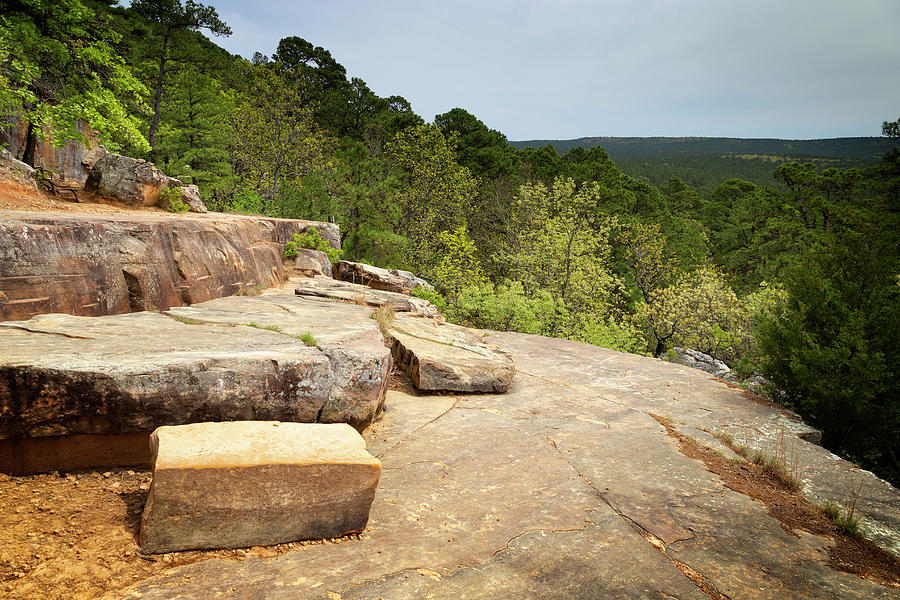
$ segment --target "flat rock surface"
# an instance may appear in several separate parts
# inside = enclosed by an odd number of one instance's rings
[[[398,314],[388,330],[393,339],[393,353],[395,361],[409,376],[415,386],[421,390],[473,392],[506,392],[515,372],[515,366],[509,354],[493,344],[484,342],[484,333],[444,322],[402,314]]]
[[[787,532],[758,502],[728,488],[700,462],[679,452],[676,442],[650,414],[665,415],[681,426],[732,432],[742,443],[767,448],[783,428],[778,410],[749,400],[744,393],[693,369],[562,340],[506,333],[488,335],[487,340],[510,352],[518,368],[508,393],[413,397],[389,391],[383,419],[364,432],[371,452],[380,458],[384,468],[364,538],[337,544],[305,546],[273,558],[249,558],[241,562],[214,559],[173,569],[109,597],[150,598],[332,599],[421,598],[673,598],[703,600],[710,598],[676,567],[678,562],[730,599],[839,598],[899,598],[900,592],[832,569],[826,565],[829,540],[809,534]],[[796,438],[806,492],[843,500],[852,480],[865,482],[860,499],[864,529],[886,546],[900,550],[900,491],[814,445]]]
[[[437,318],[442,318],[437,308],[428,301],[402,293],[375,289],[361,284],[342,281],[322,276],[311,277],[292,281],[296,295],[327,298],[347,302],[367,305],[376,307],[387,304],[391,305],[396,312],[407,312],[416,315]]]
[[[144,552],[158,553],[201,548],[236,548],[342,536],[364,530],[381,470],[380,462],[365,450],[365,440],[347,424],[284,423],[275,421],[216,422],[160,427],[150,437],[154,465],[153,480],[141,523],[140,540]]]
[[[55,314],[41,315],[30,320],[0,323],[0,439],[37,437],[67,434],[116,434],[152,430],[159,426],[196,422],[258,419],[306,422],[347,422],[361,429],[373,420],[381,403],[391,359],[365,307],[330,307],[328,319],[312,305],[305,314],[312,319],[308,327],[322,339],[322,348],[310,347],[288,334],[245,325],[254,318],[262,319],[266,310],[278,311],[285,318],[290,311],[262,298],[233,297],[229,315],[234,313],[236,304],[256,300],[254,313],[243,313],[240,318],[218,320],[234,327],[183,323],[163,314],[145,312],[94,318]],[[284,302],[303,303],[303,299],[286,294]],[[315,315],[323,316],[321,327],[314,327]],[[295,324],[298,331],[307,327]]]
[[[385,346],[376,322],[371,317],[371,307],[297,296],[285,291],[270,290],[267,294],[253,297],[237,296],[213,300],[188,307],[172,308],[169,313],[195,322],[224,325],[246,325],[251,322],[255,327],[275,329],[296,343],[302,343],[298,337],[308,334],[314,338],[315,348],[328,362],[329,377],[332,382],[331,389],[316,421],[324,423],[343,422],[361,429],[371,423],[379,414],[384,397],[391,365],[391,353]]]

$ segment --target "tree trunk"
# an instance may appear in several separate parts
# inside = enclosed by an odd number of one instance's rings
[[[22,161],[30,166],[34,167],[34,163],[37,141],[37,134],[33,123],[29,122],[26,135],[25,147],[23,152]]]

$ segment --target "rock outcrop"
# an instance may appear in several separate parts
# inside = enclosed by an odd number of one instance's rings
[[[30,166],[16,159],[7,149],[0,147],[0,183],[9,188],[16,191],[21,191],[27,194],[35,193],[38,191],[34,169]]]
[[[671,350],[675,356],[666,360],[704,371],[716,377],[733,383],[737,382],[737,378],[732,373],[730,368],[723,362],[707,354],[691,349],[686,349],[675,347]]]
[[[152,430],[159,426],[198,422],[254,419],[315,422],[335,383],[327,356],[289,336],[246,326],[231,328],[186,324],[161,314],[144,312],[96,318],[55,314],[38,316],[26,322],[0,322],[0,439],[76,434],[117,434]]]
[[[151,437],[153,480],[141,521],[140,542],[143,552],[158,553],[207,548],[236,548],[313,539],[336,538],[365,529],[381,470],[380,462],[365,451],[365,441],[353,428],[342,424],[331,425],[246,421],[226,423],[202,423],[157,429]]]
[[[97,132],[93,130],[83,121],[78,121],[76,129],[87,143],[71,140],[59,147],[55,146],[49,136],[36,142],[34,150],[33,163],[48,180],[49,186],[58,197],[70,201],[78,201],[78,195],[84,186],[93,166],[107,151],[99,144]],[[13,157],[22,160],[25,152],[28,128],[27,124],[18,123],[0,132],[0,142],[6,143]],[[50,133],[45,128],[45,134]]]
[[[294,267],[299,273],[305,277],[314,277],[318,275],[323,275],[330,278],[332,274],[332,270],[330,261],[327,255],[324,251],[302,248],[297,249],[297,255],[294,262]]]
[[[442,316],[436,307],[426,300],[405,294],[374,289],[364,285],[340,281],[327,277],[316,276],[308,279],[304,279],[294,282],[294,288],[296,295],[326,298],[347,302],[367,305],[375,307],[388,304],[397,312],[402,312],[442,320]]]
[[[388,331],[393,341],[392,347],[394,358],[399,367],[404,370],[418,389],[435,391],[482,392],[505,392],[509,387],[515,373],[515,366],[509,354],[490,343],[486,343],[479,333],[464,327],[418,317],[400,314],[396,316]]]
[[[200,197],[197,187],[192,185],[186,186],[179,180],[168,176],[150,162],[108,152],[93,165],[84,187],[85,192],[94,195],[103,201],[110,201],[135,206],[169,208],[162,192],[167,189],[177,188],[180,192],[180,199],[193,212],[203,213],[208,212]]]
[[[392,269],[392,270],[376,267],[362,263],[347,261],[337,261],[333,267],[333,275],[335,279],[365,285],[378,290],[408,294],[418,287],[422,287],[431,290],[432,286],[422,279],[407,271]]]
[[[274,291],[270,294],[254,297],[236,297],[222,298],[189,307],[172,308],[169,312],[175,316],[199,323],[226,325],[238,325],[252,322],[254,326],[276,330],[298,343],[301,336],[308,334],[313,337],[316,351],[328,360],[327,365],[320,367],[322,376],[327,376],[332,383],[325,402],[320,406],[316,421],[324,423],[342,422],[348,423],[361,430],[380,415],[391,366],[391,352],[384,346],[381,334],[367,307],[299,297],[289,293]]]
[[[208,213],[204,215],[133,214],[116,217],[75,213],[36,213],[25,211],[0,211],[0,320],[26,320],[37,314],[56,313],[95,316],[168,308],[235,294],[249,288],[274,286],[283,279],[282,252],[286,242],[309,226],[315,227],[322,237],[337,247],[340,243],[336,225],[326,223]]]

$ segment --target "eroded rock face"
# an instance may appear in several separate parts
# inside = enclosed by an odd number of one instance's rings
[[[328,360],[327,369],[332,385],[315,421],[323,423],[348,423],[361,430],[380,415],[392,362],[390,351],[386,348],[376,322],[371,317],[371,309],[367,307],[301,297],[288,293],[275,293],[254,297],[235,297],[221,298],[189,307],[172,308],[169,312],[176,316],[207,324],[236,325],[252,322],[257,326],[276,329],[300,343],[299,337],[309,333],[314,338],[317,351]]]
[[[84,214],[0,210],[0,320],[26,320],[37,314],[53,313],[98,316],[192,304],[237,293],[248,288],[273,286],[283,279],[282,254],[285,242],[311,225],[333,244],[339,244],[336,225],[306,221],[218,214],[188,216],[153,213],[115,217]]]
[[[400,314],[394,320],[389,330],[393,340],[393,356],[398,365],[405,370],[416,387],[423,390],[438,390],[468,392],[506,392],[516,371],[511,355],[492,344],[486,343],[479,333],[470,329],[429,319]]]
[[[0,184],[29,193],[36,193],[38,190],[36,182],[34,169],[28,165],[16,159],[9,151],[4,148],[0,147]]]
[[[318,275],[323,275],[330,278],[332,274],[332,267],[327,255],[324,251],[302,248],[298,248],[294,265],[301,275],[305,277],[314,277]]]
[[[94,191],[104,199],[127,204],[142,206],[159,206],[161,190],[171,186],[174,180],[148,161],[110,153],[104,156],[95,163],[85,185],[85,190]]]
[[[374,289],[364,285],[341,281],[327,277],[318,276],[295,282],[294,287],[295,293],[300,296],[308,296],[326,298],[377,307],[389,303],[395,311],[408,313],[439,320],[444,318],[435,306],[426,300],[401,293]]]
[[[352,428],[343,424],[330,425],[249,421],[225,423],[201,423],[156,429],[150,439],[154,466],[153,481],[143,513],[139,541],[144,552],[157,553],[206,548],[236,548],[304,540],[339,537],[365,529],[381,470],[380,462],[366,451],[364,439]]]
[[[206,421],[261,420],[316,422],[335,387],[335,374],[325,354],[281,333],[246,326],[224,327],[185,324],[163,314],[143,312],[94,318],[55,314],[38,316],[26,322],[0,322],[0,439],[23,438],[70,434],[118,434],[152,430],[160,426]]]
[[[410,272],[401,270],[389,270],[361,263],[346,261],[337,261],[333,267],[333,275],[335,279],[368,286],[374,289],[400,293],[409,294],[417,287],[433,288],[430,284]]]
[[[42,140],[37,141],[34,151],[33,163],[50,179],[51,187],[57,196],[65,200],[76,201],[78,192],[84,187],[93,166],[107,152],[99,143],[97,134],[85,121],[77,121],[76,130],[87,140],[87,145],[71,139],[60,147],[55,146],[48,135]],[[12,155],[20,160],[24,156],[28,128],[27,124],[18,123],[0,132],[0,141],[6,142]],[[45,134],[49,134],[49,130],[45,129]]]

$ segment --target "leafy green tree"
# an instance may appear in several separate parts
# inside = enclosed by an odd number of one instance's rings
[[[399,231],[409,242],[407,261],[410,266],[423,265],[429,261],[430,246],[440,231],[454,231],[464,224],[464,217],[474,199],[477,183],[468,170],[457,163],[452,145],[444,136],[438,126],[418,125],[403,130],[385,146],[385,160],[400,183],[394,198],[400,209]]]
[[[230,119],[230,160],[234,173],[262,197],[264,209],[268,212],[275,209],[278,193],[285,181],[298,180],[312,171],[323,168],[331,162],[335,142],[323,134],[314,122],[311,108],[302,106],[303,81],[285,77],[280,70],[264,65],[254,67],[247,64],[247,75],[252,81],[249,95],[240,102]]]
[[[147,138],[151,147],[155,145],[157,130],[159,126],[164,89],[167,75],[179,69],[178,65],[169,64],[171,48],[177,36],[182,32],[206,30],[216,36],[231,35],[231,29],[219,18],[215,8],[197,3],[192,0],[187,0],[183,3],[179,0],[133,0],[130,9],[145,19],[151,26],[151,32],[158,45],[154,52],[157,65],[153,109],[153,113]]]
[[[521,283],[529,298],[542,290],[547,291],[565,307],[548,331],[550,335],[562,336],[575,330],[579,317],[590,314],[604,316],[612,313],[613,296],[622,283],[610,270],[611,251],[610,234],[614,223],[609,220],[600,223],[591,221],[592,207],[596,205],[600,188],[596,184],[577,187],[572,179],[558,178],[550,189],[540,183],[523,185],[515,205],[513,225],[516,237],[506,253],[512,279]]]
[[[78,121],[85,121],[100,132],[103,140],[112,150],[127,147],[143,151],[147,149],[147,141],[140,132],[138,115],[144,107],[143,100],[147,92],[112,47],[121,38],[109,25],[106,16],[97,13],[79,0],[62,0],[55,2],[36,0],[18,0],[5,8],[0,18],[0,120],[8,124],[18,119],[27,124],[27,136],[23,160],[32,165],[37,141],[48,136],[59,146],[69,140],[86,141],[78,131]]]
[[[203,196],[207,198],[232,175],[226,148],[229,132],[228,117],[235,107],[235,95],[229,91],[223,90],[218,80],[191,67],[186,67],[174,75],[169,93],[162,105],[163,118],[158,134],[155,152],[156,162],[167,174],[179,178],[184,182],[198,185]]]
[[[760,336],[763,372],[801,413],[823,432],[823,446],[853,458],[865,467],[872,467],[895,484],[900,482],[900,405],[898,373],[900,347],[896,342],[900,333],[900,288],[896,279],[900,268],[896,238],[874,236],[847,230],[833,246],[807,252],[785,278],[787,301],[774,317],[764,320]]]
[[[884,121],[882,127],[882,135],[889,137],[897,138],[900,137],[900,119],[892,122]]]

